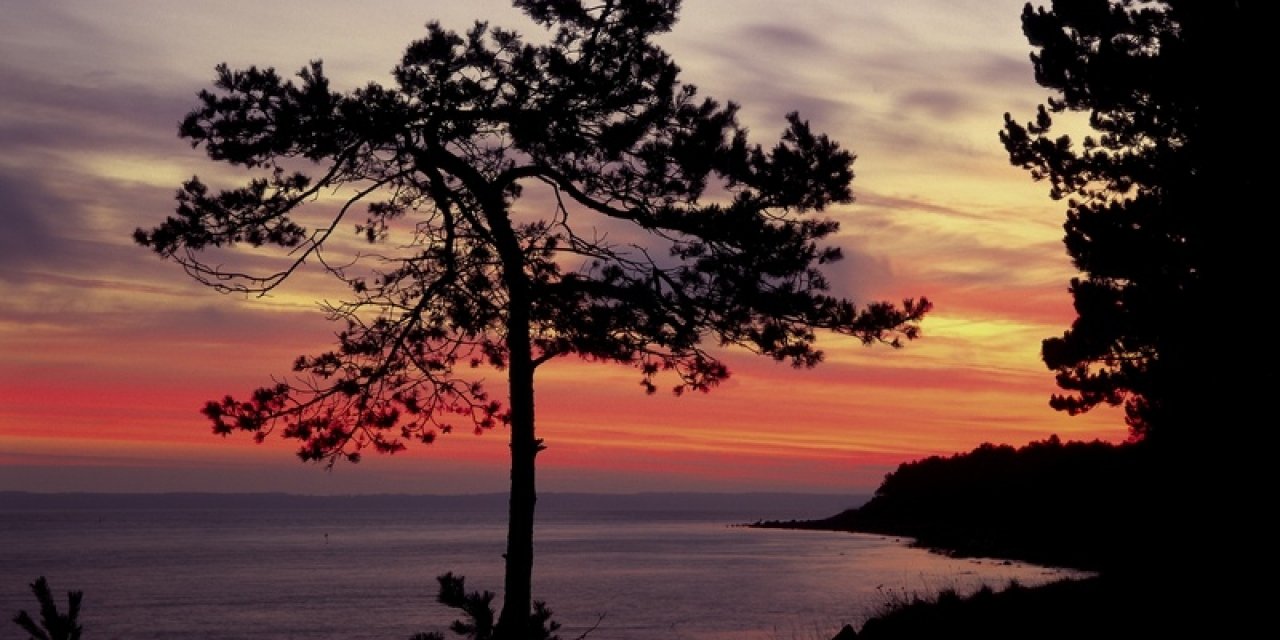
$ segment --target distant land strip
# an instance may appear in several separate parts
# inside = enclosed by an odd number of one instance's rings
[[[266,493],[159,492],[152,493],[52,493],[0,491],[0,511],[58,510],[183,509],[422,509],[460,511],[490,511],[501,513],[507,507],[507,493],[453,494],[387,494],[309,495],[274,492]],[[549,492],[539,495],[538,508],[555,512],[576,511],[618,511],[651,512],[670,511],[742,514],[759,513],[758,517],[818,517],[861,505],[869,499],[868,495],[821,494],[769,492],[727,493],[693,492],[653,492],[621,494],[563,493]]]

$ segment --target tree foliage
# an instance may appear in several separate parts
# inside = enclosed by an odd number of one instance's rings
[[[239,429],[262,433],[281,423],[286,437],[302,439],[309,460],[351,454],[369,446],[388,452],[452,427],[445,417],[458,415],[482,429],[508,417],[478,386],[453,374],[457,364],[507,366],[507,335],[514,305],[521,306],[537,363],[563,354],[636,365],[649,392],[661,370],[676,374],[675,390],[707,390],[728,373],[706,346],[738,345],[807,367],[820,359],[812,344],[815,327],[893,343],[915,336],[924,303],[862,307],[824,294],[827,282],[813,266],[840,258],[839,250],[817,244],[838,228],[830,218],[801,218],[799,214],[850,200],[851,155],[792,113],[782,140],[770,149],[750,144],[735,117],[736,107],[698,98],[695,87],[677,83],[677,67],[648,38],[672,26],[676,1],[606,2],[592,9],[575,2],[516,2],[555,33],[550,45],[527,44],[518,34],[481,23],[462,35],[429,23],[427,36],[411,45],[394,73],[398,86],[371,84],[347,94],[333,93],[318,61],[287,81],[271,69],[219,67],[214,90],[200,93],[201,106],[184,119],[180,133],[215,159],[264,172],[244,187],[216,193],[195,177],[179,190],[177,214],[135,238],[218,289],[269,292],[306,261],[324,262],[323,245],[364,204],[356,232],[379,249],[354,266],[325,266],[350,285],[352,299],[329,310],[346,325],[335,350],[294,363],[314,384],[265,386],[244,402],[225,400],[205,408],[220,434]],[[285,247],[293,258],[284,270],[259,277],[201,261],[200,250],[244,245]],[[350,194],[329,224],[310,230],[296,220],[295,209],[342,185]],[[547,185],[557,198],[547,217],[525,221],[511,207],[529,182]],[[633,224],[649,234],[642,243],[610,241],[599,219]],[[296,158],[314,162],[319,176],[287,169]]]
[[[1070,282],[1078,317],[1062,336],[1044,341],[1043,358],[1066,394],[1053,396],[1051,406],[1075,415],[1100,404],[1125,405],[1128,423],[1137,438],[1185,431],[1180,425],[1208,418],[1206,383],[1218,358],[1205,331],[1217,321],[1214,301],[1232,275],[1225,266],[1229,237],[1216,211],[1247,210],[1256,205],[1258,169],[1246,147],[1251,144],[1235,114],[1250,64],[1244,53],[1256,31],[1257,5],[1249,2],[1204,3],[1185,0],[1058,0],[1048,8],[1024,7],[1023,30],[1036,51],[1031,55],[1037,82],[1054,92],[1030,122],[1020,123],[1007,113],[1001,137],[1013,163],[1050,184],[1050,196],[1067,202],[1065,246],[1083,276]],[[1092,133],[1076,144],[1058,120],[1069,112],[1086,112]]]
[[[31,583],[30,587],[40,606],[39,623],[24,610],[19,612],[12,620],[30,636],[31,640],[79,640],[83,631],[78,619],[83,595],[81,591],[67,591],[68,605],[66,613],[59,613],[53,594],[45,577],[41,576],[35,582]]]
[[[852,155],[793,112],[779,141],[770,146],[751,144],[732,104],[717,103],[678,80],[679,68],[650,38],[673,27],[679,0],[518,0],[514,3],[549,32],[543,44],[482,22],[459,34],[432,22],[394,68],[394,86],[372,83],[348,93],[334,92],[319,61],[287,80],[271,69],[218,67],[216,81],[181,124],[180,134],[212,157],[256,174],[244,187],[216,191],[195,177],[180,187],[176,213],[153,229],[136,231],[136,241],[181,264],[197,280],[225,291],[263,294],[276,288],[306,263],[318,264],[349,287],[350,297],[328,309],[342,327],[333,350],[296,359],[293,377],[260,388],[247,398],[226,397],[203,408],[219,435],[246,430],[261,439],[274,430],[301,442],[300,455],[309,460],[357,459],[363,449],[396,452],[412,441],[428,442],[459,424],[481,430],[508,423],[512,440],[512,517],[505,608],[529,608],[527,579],[512,584],[511,568],[532,566],[533,458],[543,445],[534,435],[533,374],[539,365],[563,355],[635,366],[644,390],[653,393],[666,373],[674,392],[707,391],[729,375],[718,349],[736,345],[803,368],[820,362],[814,331],[825,330],[894,345],[915,337],[928,301],[864,305],[831,296],[819,266],[839,260],[841,251],[822,243],[839,227],[823,210],[851,200]],[[277,272],[254,274],[224,267],[225,250],[244,246],[282,249],[289,258]],[[508,402],[499,402],[465,369],[488,365],[508,376]],[[335,232],[351,227],[368,246],[352,256],[336,247]],[[319,225],[307,226],[303,210],[327,215]]]
[[[440,585],[436,602],[462,613],[463,618],[452,622],[448,628],[454,635],[471,640],[491,640],[496,637],[495,616],[492,604],[495,594],[489,591],[466,591],[465,578],[449,573],[436,577]],[[534,601],[528,624],[518,637],[528,640],[561,640],[556,633],[560,628],[559,624],[551,619],[553,613],[542,601]],[[445,636],[438,632],[427,632],[413,635],[410,640],[445,640]]]

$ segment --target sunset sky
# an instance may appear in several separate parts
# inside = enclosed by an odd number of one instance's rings
[[[739,351],[725,354],[734,376],[711,394],[645,396],[633,368],[560,360],[540,368],[537,386],[539,433],[549,447],[539,458],[542,491],[755,491],[868,492],[899,462],[991,442],[1021,444],[1056,433],[1063,438],[1121,440],[1127,435],[1120,411],[1105,408],[1077,418],[1053,412],[1046,403],[1055,383],[1039,359],[1040,340],[1060,333],[1074,317],[1066,288],[1073,271],[1061,243],[1064,206],[1008,161],[996,135],[1006,110],[1025,120],[1048,94],[1036,85],[1018,19],[1023,0],[805,0],[686,0],[680,23],[660,40],[702,94],[738,103],[755,142],[771,145],[792,110],[857,154],[854,203],[834,210],[846,259],[828,270],[839,294],[861,301],[926,296],[936,303],[921,339],[897,351],[824,335],[825,363],[802,371]],[[173,193],[184,178],[230,176],[176,136],[177,123],[211,82],[215,64],[273,66],[287,74],[320,57],[337,90],[346,91],[372,80],[390,84],[389,71],[429,19],[461,31],[478,18],[540,38],[540,30],[502,0],[339,2],[329,0],[275,1],[52,0],[5,3],[0,40],[0,490],[73,491],[235,491],[460,493],[506,489],[506,433],[455,433],[393,457],[376,456],[329,471],[296,460],[291,442],[214,437],[197,409],[208,399],[245,392],[287,371],[294,356],[326,349],[333,332],[315,303],[321,293],[305,278],[268,298],[248,299],[209,291],[130,240],[134,228],[154,226],[173,210]]]

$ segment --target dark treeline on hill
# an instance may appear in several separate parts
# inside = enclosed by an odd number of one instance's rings
[[[869,503],[823,520],[760,523],[756,526],[854,531],[912,537],[922,546],[960,555],[1008,558],[1052,565],[1098,570],[1122,568],[1132,559],[1134,545],[1150,538],[1142,532],[1157,489],[1149,449],[1139,444],[1112,445],[1104,442],[1062,442],[1056,436],[1020,447],[984,444],[970,452],[947,457],[935,456],[903,464],[886,478]]]

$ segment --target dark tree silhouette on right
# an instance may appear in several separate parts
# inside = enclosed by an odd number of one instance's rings
[[[1263,44],[1259,3],[1236,1],[1055,0],[1048,9],[1024,6],[1022,28],[1035,52],[1031,55],[1037,83],[1055,92],[1025,125],[1006,113],[1001,137],[1013,164],[1050,183],[1050,197],[1067,202],[1065,246],[1083,276],[1070,281],[1077,318],[1063,336],[1044,340],[1042,356],[1066,394],[1052,396],[1051,406],[1075,415],[1101,404],[1124,405],[1133,438],[1153,443],[1190,443],[1207,423],[1223,419],[1224,398],[1234,383],[1222,361],[1233,339],[1248,330],[1247,323],[1234,330],[1223,306],[1224,295],[1241,281],[1239,228],[1226,223],[1226,216],[1246,216],[1258,209],[1263,164],[1255,160],[1256,122],[1240,113],[1256,83],[1256,53]],[[1094,133],[1078,144],[1062,132],[1062,114],[1084,112]]]
[[[1245,0],[1054,0],[1048,8],[1024,7],[1022,18],[1038,83],[1054,92],[1030,122],[1020,123],[1007,114],[1001,136],[1013,164],[1048,182],[1052,198],[1067,201],[1065,245],[1081,275],[1070,283],[1077,317],[1068,331],[1043,343],[1043,356],[1065,394],[1052,397],[1053,407],[1076,415],[1100,404],[1124,405],[1133,439],[1157,454],[1129,508],[1139,510],[1143,531],[1125,537],[1127,559],[1118,592],[1134,594],[1134,611],[1146,613],[1160,630],[1201,637],[1241,637],[1250,634],[1249,616],[1268,610],[1253,594],[1236,594],[1219,587],[1234,580],[1233,569],[1267,554],[1255,532],[1268,530],[1251,505],[1271,503],[1261,492],[1261,451],[1250,428],[1259,424],[1269,390],[1261,389],[1270,360],[1261,317],[1267,306],[1258,286],[1259,257],[1268,254],[1260,216],[1275,208],[1265,200],[1263,174],[1271,169],[1260,88],[1268,82],[1272,23],[1260,2]],[[1077,144],[1061,131],[1068,112],[1084,113],[1092,133]]]

